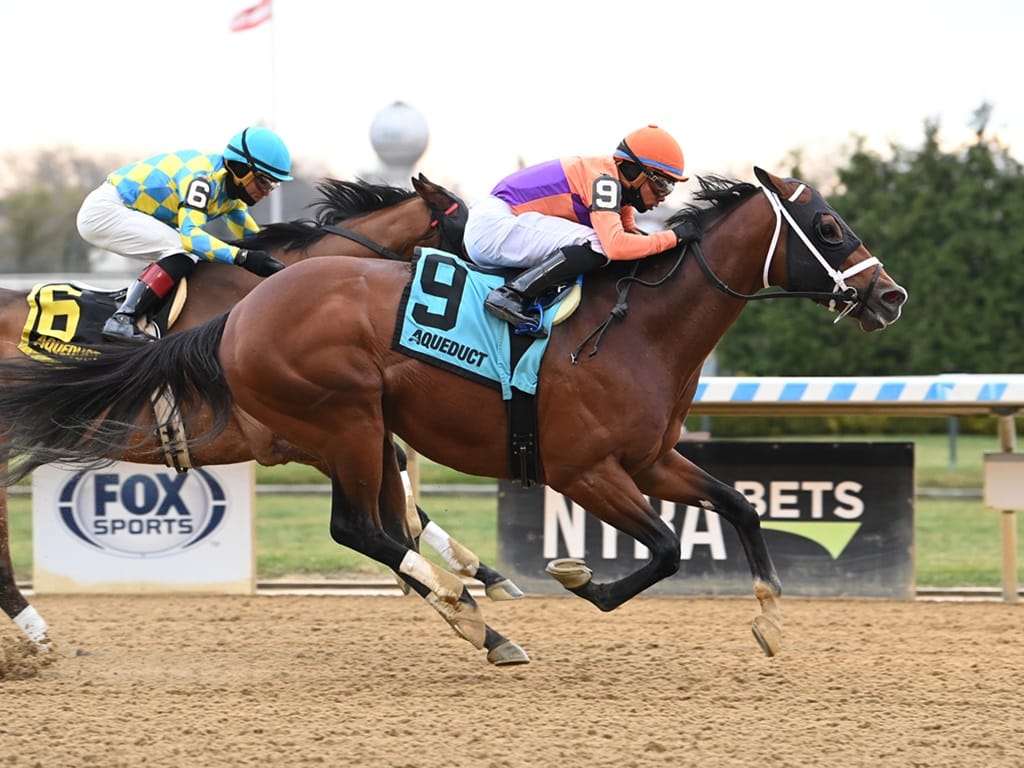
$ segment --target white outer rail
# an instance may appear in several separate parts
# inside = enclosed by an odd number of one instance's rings
[[[1016,450],[1015,414],[1024,408],[1024,374],[944,374],[935,376],[850,377],[701,377],[690,413],[694,415],[765,416],[804,416],[857,414],[907,416],[991,415],[997,417],[1001,452],[1012,453]],[[1016,510],[1001,510],[1003,599],[1008,602],[1018,602],[1016,553],[1017,549]]]
[[[944,374],[935,376],[845,377],[701,377],[690,413],[694,415],[706,414],[727,415],[787,415],[796,416],[858,414],[913,416],[972,415],[1011,415],[1024,408],[1024,374]]]

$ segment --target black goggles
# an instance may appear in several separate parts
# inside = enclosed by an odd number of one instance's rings
[[[644,168],[645,175],[659,193],[665,196],[669,195],[674,190],[676,183],[674,179],[655,173]]]

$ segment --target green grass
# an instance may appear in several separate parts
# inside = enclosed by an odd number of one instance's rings
[[[1001,587],[1001,513],[984,507],[980,499],[917,499],[915,513],[915,565],[917,586],[943,587],[960,586]],[[332,542],[328,532],[330,502],[328,495],[284,495],[262,494],[257,497],[256,520],[257,575],[260,580],[293,577],[338,577],[348,573],[387,574],[383,567]],[[984,452],[1000,450],[996,436],[963,435],[957,439],[955,465],[951,459],[949,441],[946,435],[901,435],[876,438],[857,436],[856,440],[888,442],[915,442],[915,470],[917,487],[981,488]],[[495,563],[497,547],[496,526],[497,499],[491,496],[428,496],[421,501],[433,519],[488,563]],[[10,519],[13,562],[18,579],[30,580],[32,563],[30,500],[26,497],[12,497]],[[290,465],[256,470],[257,484],[322,484],[325,478],[306,466]],[[489,483],[494,481],[459,473],[420,458],[420,483],[425,486],[459,483]],[[1024,540],[1024,513],[1017,518],[1019,540]],[[1024,567],[1018,577],[1024,584]]]
[[[333,578],[352,573],[367,574],[390,574],[385,567],[355,552],[339,546],[330,538],[328,530],[330,503],[329,496],[260,495],[257,502],[256,530],[257,548],[257,572],[260,579],[299,577],[318,577]],[[421,503],[434,521],[471,549],[486,562],[494,564],[497,546],[497,497],[429,497]],[[424,547],[424,553],[440,565],[441,560],[428,548]]]

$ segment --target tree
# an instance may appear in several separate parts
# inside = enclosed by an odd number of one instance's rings
[[[938,123],[926,121],[922,146],[917,150],[891,145],[888,159],[867,150],[860,139],[846,165],[838,170],[839,188],[828,198],[896,280],[906,287],[911,295],[899,322],[883,332],[866,336],[851,321],[832,326],[822,322],[822,309],[803,301],[781,300],[751,303],[718,347],[719,371],[735,375],[850,375],[937,374],[949,372],[1024,372],[1024,315],[1018,307],[1024,286],[1024,169],[1003,145],[985,134],[988,113],[984,104],[975,114],[976,142],[946,152],[940,147]]]
[[[0,270],[12,272],[88,272],[88,246],[77,233],[76,220],[77,211],[86,194],[98,185],[106,175],[105,167],[69,148],[63,147],[26,156],[10,154],[3,159],[4,177],[11,189],[0,203]]]

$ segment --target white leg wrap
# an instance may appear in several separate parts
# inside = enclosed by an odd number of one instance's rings
[[[422,530],[421,523],[418,512],[416,508],[416,501],[408,471],[402,471],[401,476],[406,497],[406,513],[407,525],[411,534],[414,538],[420,535]]]
[[[46,622],[33,606],[29,605],[18,614],[13,620],[14,622],[30,640],[45,651],[50,651],[50,644],[48,636],[48,626]]]
[[[414,551],[408,550],[399,567],[400,572],[415,579],[428,588],[438,598],[445,601],[453,602],[458,600],[462,593],[464,586],[459,578],[440,569]]]
[[[474,554],[456,541],[452,540],[448,533],[433,521],[429,521],[423,530],[422,539],[444,559],[448,566],[458,573],[469,576],[474,576],[479,568],[479,558]]]

